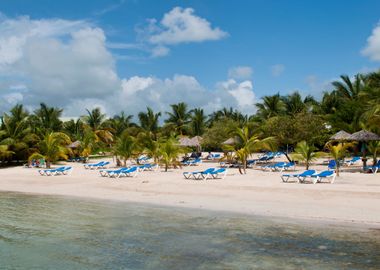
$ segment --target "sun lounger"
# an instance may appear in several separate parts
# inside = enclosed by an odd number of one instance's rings
[[[202,175],[202,176],[204,175],[204,179],[206,180],[211,178],[214,179],[224,179],[226,177],[227,173],[227,169],[223,168],[221,168],[207,173]]]
[[[298,182],[301,180],[299,179],[304,179],[306,177],[316,174],[316,171],[314,170],[307,170],[303,172],[298,174],[285,174],[281,175],[281,178],[283,182],[289,182],[290,177],[291,178],[297,180],[294,182]]]
[[[55,175],[65,175],[69,174],[72,170],[72,167],[67,167],[63,166],[55,169],[49,169],[39,170],[40,175],[50,176]]]
[[[261,169],[265,171],[266,170],[270,170],[275,171],[279,168],[281,168],[285,166],[286,164],[286,162],[279,162],[274,164],[261,166]]]
[[[209,168],[203,171],[188,172],[184,172],[183,174],[185,178],[186,179],[190,179],[192,178],[197,180],[202,179],[203,179],[205,175],[216,170],[215,168]]]
[[[84,164],[84,168],[87,169],[92,169],[92,167],[96,167],[96,168],[103,165],[105,162],[106,161],[101,161],[97,163],[88,164]]]
[[[336,161],[334,160],[330,160],[328,164],[328,170],[335,170],[336,168]]]
[[[313,184],[320,183],[324,180],[325,180],[329,179],[329,183],[331,183],[332,184],[335,180],[336,175],[335,171],[327,170],[319,173],[308,176],[303,178],[304,179],[300,182],[305,182],[306,179],[310,179],[311,180]]]
[[[372,166],[368,166],[364,168],[366,172],[367,171],[375,174],[376,173],[379,171],[380,171],[380,160],[378,160],[376,164],[377,165]]]
[[[361,160],[361,157],[355,156],[357,157],[354,157],[350,160],[345,161],[345,162],[344,164],[348,166],[352,166],[353,165]]]
[[[108,162],[104,162],[104,161],[99,164],[96,164],[88,166],[88,169],[94,170],[101,169],[106,169],[107,165],[108,165],[111,163],[107,161]]]
[[[195,160],[190,160],[182,162],[183,165],[186,166],[195,166],[203,162],[202,161],[200,158],[196,158]]]
[[[138,166],[134,166],[126,170],[124,170],[119,174],[118,175],[119,179],[121,177],[136,177],[140,171],[140,168]]]
[[[115,170],[110,169],[106,170],[105,169],[101,170],[99,170],[100,175],[103,177],[111,177],[111,174],[113,178],[113,175],[117,175],[117,177],[119,173],[120,174],[123,170],[127,170],[129,168],[125,167],[124,168],[114,169]]]

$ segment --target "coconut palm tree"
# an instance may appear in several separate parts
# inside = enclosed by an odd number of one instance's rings
[[[289,115],[294,115],[298,113],[300,113],[306,110],[306,105],[303,101],[301,95],[297,91],[292,94],[286,96],[282,98],[282,100],[285,106],[286,113]]]
[[[152,137],[150,133],[146,132],[144,133],[140,133],[137,138],[137,141],[138,143],[141,147],[143,153],[152,158],[153,158],[155,163],[157,163],[159,159],[160,155],[159,149],[160,145],[159,142],[155,141]]]
[[[37,134],[42,135],[48,132],[53,132],[60,131],[62,128],[62,120],[61,122],[60,118],[62,115],[63,110],[58,108],[52,107],[50,107],[44,103],[40,103],[40,108],[34,111],[34,116],[33,114],[30,118],[31,124],[34,130],[33,132]]]
[[[263,102],[261,103],[256,103],[256,107],[258,108],[258,112],[257,113],[261,118],[262,119],[268,119],[274,116],[275,116],[283,114],[285,109],[284,104],[281,98],[279,92],[275,95],[269,96],[265,96],[262,98]]]
[[[225,148],[227,151],[231,151],[235,152],[236,158],[241,161],[242,167],[238,169],[241,174],[246,173],[247,164],[247,160],[250,155],[255,151],[263,149],[272,149],[275,143],[275,139],[273,137],[269,137],[264,139],[259,139],[258,135],[255,134],[249,130],[248,126],[241,128],[237,128],[233,134],[234,135],[235,143],[234,145],[226,145]]]
[[[187,126],[187,125],[190,121],[191,117],[191,111],[189,111],[187,107],[188,107],[186,103],[182,102],[181,103],[169,105],[172,109],[172,112],[166,112],[166,113],[169,117],[165,121],[168,125],[172,127],[178,134],[182,135],[186,132]]]
[[[160,159],[159,157],[160,163],[162,163],[163,164],[165,168],[165,172],[167,172],[169,167],[172,166],[176,167],[181,165],[179,161],[178,160],[179,155],[183,153],[184,152],[183,148],[180,147],[177,140],[173,138],[168,138],[168,139],[161,141],[159,145],[159,151]]]
[[[127,160],[138,155],[138,149],[136,141],[136,139],[128,134],[128,133],[125,132],[117,139],[113,149],[114,155],[122,158],[124,166],[126,166],[126,164]]]
[[[56,161],[60,158],[67,159],[67,154],[68,150],[66,146],[71,143],[70,137],[66,134],[61,132],[48,132],[42,139],[38,144],[38,151],[30,156],[28,160],[43,157],[46,161],[46,168],[50,168],[52,162]]]
[[[324,154],[320,152],[316,152],[317,148],[312,145],[309,145],[306,141],[302,141],[297,144],[297,145],[293,154],[291,154],[293,160],[294,159],[295,160],[304,162],[306,167],[306,170],[308,170],[310,166],[311,161],[312,162],[323,155]]]
[[[342,98],[350,100],[356,100],[361,92],[363,91],[366,85],[365,82],[365,77],[361,74],[356,74],[354,80],[355,81],[351,81],[350,77],[346,75],[340,75],[341,81],[336,81],[332,82],[332,84],[337,92]]]
[[[146,131],[147,131],[152,135],[154,140],[157,140],[157,134],[159,130],[159,119],[161,115],[161,112],[155,113],[154,112],[150,107],[147,107],[147,112],[140,112],[138,115],[139,121],[140,123],[140,127]]]
[[[116,137],[118,137],[128,128],[132,126],[136,126],[137,125],[132,122],[133,115],[127,115],[123,112],[122,111],[119,115],[115,115],[114,117],[109,119],[105,121],[104,126],[108,127]]]
[[[9,150],[9,149],[8,145],[0,145],[0,161],[4,161],[4,160],[9,158],[14,154],[16,153],[14,152]]]
[[[193,135],[200,136],[205,132],[206,127],[207,117],[204,113],[204,110],[200,108],[197,108],[192,111],[190,126],[191,125]]]
[[[330,152],[330,154],[335,161],[336,165],[336,172],[337,176],[339,176],[340,168],[340,163],[345,156],[346,156],[347,150],[349,147],[353,147],[351,143],[339,143],[335,145],[334,145],[330,142],[329,141],[326,145],[326,147]]]
[[[110,145],[113,141],[113,136],[109,129],[104,127],[103,126],[104,120],[105,122],[106,115],[101,112],[100,108],[96,108],[90,111],[86,108],[87,114],[87,116],[82,117],[83,120],[86,125],[95,135],[95,142],[99,144],[99,143],[103,143],[106,145]]]
[[[377,163],[377,157],[379,152],[380,154],[380,141],[372,141],[370,142],[369,142],[367,146],[370,153],[372,153],[373,157],[373,165],[374,167]]]
[[[32,145],[38,139],[35,135],[31,133],[31,129],[29,126],[28,118],[29,116],[28,112],[24,110],[22,105],[16,105],[10,110],[10,114],[5,113],[1,119],[0,144],[8,146],[8,150],[14,152],[16,159],[26,159],[29,155],[29,149]]]

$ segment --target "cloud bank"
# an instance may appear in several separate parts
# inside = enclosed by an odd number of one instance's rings
[[[174,75],[170,78],[164,78],[132,76],[128,78],[120,78],[116,70],[116,59],[107,46],[106,34],[102,29],[85,21],[74,21],[55,19],[34,20],[27,17],[21,17],[10,19],[3,16],[0,20],[0,70],[3,74],[3,78],[0,84],[0,113],[8,110],[20,101],[29,108],[35,108],[41,102],[46,102],[50,105],[62,107],[66,116],[76,117],[84,114],[86,108],[101,107],[109,116],[122,111],[131,114],[135,114],[149,106],[158,111],[169,111],[169,104],[185,101],[191,107],[203,107],[207,112],[224,107],[233,106],[247,113],[253,112],[255,100],[252,83],[248,78],[252,71],[246,68],[235,69],[232,76],[226,81],[217,83],[213,89],[206,89],[195,77],[181,74]],[[224,35],[222,31],[216,28],[212,28],[208,22],[194,15],[192,9],[185,9],[175,8],[165,16],[162,23],[166,28],[157,34],[155,40],[159,43],[170,44],[194,40],[215,39]],[[194,34],[192,38],[174,38],[173,33],[181,35],[181,31]],[[182,20],[186,21],[184,29],[174,30],[180,26],[174,26]],[[192,33],[193,24],[201,27],[201,33]],[[162,55],[166,53],[164,45],[155,54]],[[234,81],[239,77],[245,81]],[[167,42],[163,42],[167,36]]]

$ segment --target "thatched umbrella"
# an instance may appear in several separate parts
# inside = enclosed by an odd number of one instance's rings
[[[364,144],[362,144],[363,158],[362,157],[363,165],[363,170],[365,169],[367,160],[366,155],[366,143],[370,141],[378,141],[380,140],[380,136],[377,135],[377,134],[370,132],[366,130],[361,130],[361,131],[354,133],[349,137],[349,140],[361,142]]]
[[[81,142],[77,140],[77,141],[74,142],[68,145],[67,148],[70,148],[75,149],[79,147],[80,147],[81,143]]]
[[[342,130],[338,132],[329,138],[331,139],[329,140],[336,141],[345,141],[349,140],[349,139],[351,135],[351,134],[343,130]]]
[[[182,146],[187,147],[194,146],[193,143],[190,138],[189,138],[185,136],[183,138],[182,136],[179,140],[179,145]]]
[[[203,138],[199,136],[196,136],[190,139],[191,143],[193,143],[193,146],[197,147],[197,151],[200,152],[201,150],[201,143],[203,139]]]
[[[236,143],[236,139],[233,137],[232,137],[228,139],[221,144],[228,145],[234,145]]]

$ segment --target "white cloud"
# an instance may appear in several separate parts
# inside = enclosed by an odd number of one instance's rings
[[[152,49],[152,57],[161,57],[165,56],[169,54],[170,49],[164,46],[157,46]]]
[[[234,97],[237,103],[237,108],[245,113],[251,114],[250,113],[255,113],[255,95],[253,91],[253,86],[251,81],[247,80],[240,83],[239,83],[232,79],[229,79],[228,81],[220,83],[220,86],[225,90],[233,97]]]
[[[373,60],[374,61],[380,61],[380,24],[373,29],[371,36],[368,37],[366,46],[365,47],[361,52],[363,55],[369,57],[369,59]]]
[[[147,38],[150,43],[162,45],[170,45],[182,43],[196,42],[200,42],[212,40],[218,40],[225,37],[229,34],[216,27],[212,27],[209,21],[194,14],[194,9],[188,8],[176,7],[164,15],[159,24],[155,19],[151,19],[146,30],[149,34]]]
[[[249,79],[251,78],[253,73],[253,69],[251,67],[247,66],[236,66],[238,67],[233,67],[229,69],[228,73],[228,77],[234,79]]]
[[[284,71],[285,70],[285,66],[281,64],[276,64],[272,66],[271,67],[271,71],[273,76],[276,77],[280,76]]]
[[[0,19],[0,69],[5,79],[0,84],[0,112],[5,111],[18,102],[22,102],[26,108],[33,109],[41,102],[45,102],[50,105],[64,108],[64,115],[75,117],[85,114],[85,108],[101,107],[103,111],[110,115],[124,111],[133,115],[144,110],[148,105],[157,111],[168,111],[171,103],[186,102],[191,107],[202,107],[208,112],[230,106],[242,110],[247,113],[252,111],[255,96],[252,90],[252,83],[248,80],[239,83],[232,79],[219,83],[215,89],[207,89],[199,83],[195,77],[184,75],[175,75],[171,78],[160,79],[153,76],[142,77],[134,76],[127,78],[120,78],[116,72],[115,59],[107,47],[107,42],[104,30],[83,21],[70,21],[54,19],[50,20],[33,20],[27,17],[21,17],[13,19]],[[195,23],[205,23],[212,30],[207,21],[193,15],[191,10],[179,9],[175,12],[183,13],[187,16],[195,17]],[[234,73],[242,78],[248,76],[251,70],[240,66]],[[165,54],[165,46],[157,43],[157,56]]]

